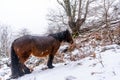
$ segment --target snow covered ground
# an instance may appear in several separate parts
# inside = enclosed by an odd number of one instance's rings
[[[96,58],[90,57],[85,58],[81,60],[72,62],[70,61],[69,61],[65,63],[54,64],[55,66],[55,68],[51,69],[42,70],[43,67],[45,67],[45,65],[40,65],[34,68],[34,71],[30,74],[29,74],[14,80],[120,80],[120,46],[116,45],[108,45],[110,46],[106,46],[100,49],[100,51],[96,51]],[[9,68],[4,65],[4,67],[0,69],[0,80],[5,80],[9,77],[11,73],[10,72],[10,68]]]

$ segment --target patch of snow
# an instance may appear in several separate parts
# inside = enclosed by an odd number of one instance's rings
[[[72,55],[76,55],[80,53],[78,49],[74,49],[76,50],[72,51]]]
[[[58,51],[59,53],[63,53],[61,52],[64,51],[67,47],[68,49],[69,45],[63,45],[62,47],[61,45]]]
[[[70,61],[66,64],[64,63],[54,64],[55,68],[51,69],[42,70],[42,68],[46,67],[44,66],[46,65],[40,65],[34,68],[34,71],[30,74],[25,75],[17,79],[14,80],[119,80],[120,78],[120,46],[116,45],[108,45],[110,46],[106,46],[104,47],[108,49],[107,50],[97,53],[96,58],[89,57],[76,61]],[[0,69],[0,78],[2,78],[2,80],[4,80],[9,77],[11,73],[10,72],[10,68],[6,67]],[[73,53],[74,54],[76,54],[78,51],[75,50]],[[100,62],[101,60],[102,62],[102,63]]]

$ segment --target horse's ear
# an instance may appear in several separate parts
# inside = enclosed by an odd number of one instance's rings
[[[72,34],[72,31],[68,29],[66,29],[65,32]]]

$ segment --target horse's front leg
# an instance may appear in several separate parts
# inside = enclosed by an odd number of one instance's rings
[[[47,64],[48,68],[54,68],[54,66],[52,64],[54,57],[54,55],[53,54],[49,54],[49,56]]]
[[[24,64],[27,59],[28,59],[30,54],[25,52],[25,54],[24,52],[21,58],[20,56],[20,64],[21,66],[20,67],[22,70],[24,74],[28,74],[32,72],[31,71],[28,67],[25,66],[27,65]]]
[[[28,74],[32,72],[31,71],[28,67],[27,68],[25,64],[22,64],[22,67],[24,71],[24,74]]]

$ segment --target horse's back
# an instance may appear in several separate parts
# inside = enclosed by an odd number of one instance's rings
[[[27,35],[23,36],[19,38],[18,37],[15,41],[14,39],[13,45],[15,49],[16,48],[20,50],[20,48],[23,52],[25,49],[38,48],[42,50],[46,49],[46,48],[54,46],[54,44],[58,44],[59,46],[59,41],[58,41],[52,37],[50,36],[34,36],[30,35]]]
[[[14,40],[13,42],[13,46],[20,46],[20,47],[24,45],[28,44],[32,42],[32,36],[30,35],[27,35],[23,36]]]
[[[56,41],[53,37],[47,36],[32,36],[33,43],[37,45],[45,46],[49,46],[50,45]]]

